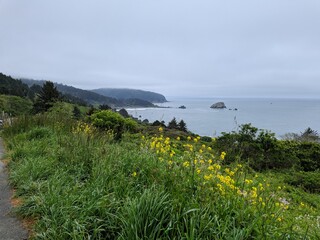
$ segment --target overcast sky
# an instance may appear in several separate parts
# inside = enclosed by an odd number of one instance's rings
[[[220,96],[233,97],[269,97],[320,97],[320,0],[53,0],[0,0],[0,72],[16,77],[20,77],[49,80],[86,89],[106,87],[144,89],[158,92],[167,96],[214,97]]]

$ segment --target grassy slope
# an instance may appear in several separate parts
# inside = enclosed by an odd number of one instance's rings
[[[164,137],[143,138],[131,135],[126,136],[122,142],[114,142],[111,135],[98,133],[89,125],[77,124],[61,115],[53,117],[39,116],[35,118],[20,118],[13,127],[4,130],[4,134],[10,154],[10,181],[16,189],[16,194],[23,199],[23,203],[17,210],[24,217],[36,219],[34,239],[126,239],[249,239],[253,238],[266,239],[303,238],[307,236],[312,240],[320,237],[316,231],[319,224],[319,195],[313,195],[285,185],[280,173],[261,174],[255,177],[255,173],[249,173],[245,167],[234,166],[227,169],[221,165],[220,154],[216,153],[211,164],[212,152],[208,146],[203,147],[196,139],[185,142],[169,140]]]

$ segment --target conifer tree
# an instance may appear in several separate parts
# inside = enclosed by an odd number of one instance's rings
[[[178,123],[178,129],[182,131],[187,132],[187,127],[186,123],[182,120]]]
[[[171,129],[177,129],[178,127],[178,125],[175,116],[168,124],[168,128]]]
[[[79,120],[81,117],[81,113],[80,109],[76,106],[74,106],[73,111],[73,118]]]
[[[35,113],[44,112],[46,111],[53,106],[53,104],[59,100],[59,97],[60,95],[58,91],[54,85],[53,82],[47,81],[46,81],[42,87],[40,93],[38,94],[33,107]]]

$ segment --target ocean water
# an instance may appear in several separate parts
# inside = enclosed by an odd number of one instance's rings
[[[219,136],[223,132],[235,131],[239,129],[239,125],[249,123],[260,129],[265,129],[275,133],[278,138],[287,133],[298,133],[302,132],[309,127],[320,132],[320,99],[276,99],[272,98],[268,99],[246,98],[194,99],[186,99],[179,98],[175,99],[170,99],[168,103],[156,104],[166,108],[132,108],[127,110],[131,115],[142,120],[147,119],[151,122],[156,120],[165,121],[166,124],[175,117],[179,122],[182,118],[186,123],[189,130],[203,136]],[[211,109],[210,106],[219,101],[223,101],[227,107],[226,109]],[[186,106],[186,109],[178,109],[182,105]],[[236,107],[238,110],[234,110]]]

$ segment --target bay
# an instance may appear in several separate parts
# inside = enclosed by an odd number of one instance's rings
[[[265,129],[275,133],[278,138],[287,133],[298,133],[302,132],[309,127],[314,130],[320,130],[320,99],[295,99],[255,98],[189,98],[173,98],[167,103],[156,104],[164,108],[135,108],[127,109],[128,113],[141,120],[148,119],[150,123],[156,120],[165,121],[166,124],[175,117],[179,121],[183,119],[186,123],[189,130],[202,136],[219,136],[223,132],[237,131],[240,124],[250,123],[254,126],[260,129]],[[227,107],[226,109],[211,109],[210,106],[219,101],[223,101]],[[183,104],[187,109],[179,109]]]

